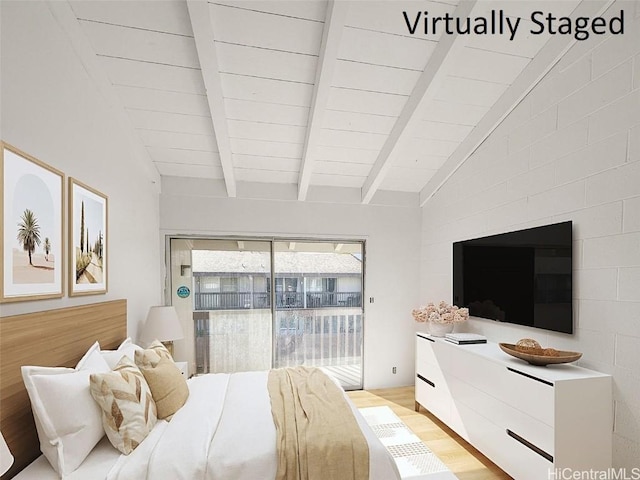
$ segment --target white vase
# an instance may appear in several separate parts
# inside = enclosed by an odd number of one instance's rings
[[[439,337],[443,337],[446,333],[450,333],[453,331],[454,325],[453,323],[439,323],[429,322],[429,332],[432,336]]]

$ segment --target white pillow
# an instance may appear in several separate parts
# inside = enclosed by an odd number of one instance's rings
[[[103,369],[106,362],[102,359],[99,343],[96,341],[88,350],[80,360],[76,366],[74,370],[97,369]]]
[[[22,375],[31,403],[42,452],[59,475],[65,476],[77,469],[93,448],[104,435],[100,409],[91,396],[90,392],[89,377],[92,373],[107,372],[111,370],[101,356],[97,341],[86,353],[75,368],[27,366],[22,366]]]
[[[112,370],[113,370],[119,361],[125,356],[126,356],[134,360],[135,356],[135,351],[139,350],[143,350],[141,347],[133,343],[130,337],[129,337],[122,342],[122,344],[115,350],[101,350],[100,353],[102,357],[106,362]]]

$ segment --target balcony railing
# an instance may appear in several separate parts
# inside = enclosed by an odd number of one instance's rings
[[[194,312],[196,363],[196,373],[208,373],[259,370],[299,365],[315,366],[343,371],[343,377],[338,377],[345,388],[361,388],[363,329],[363,309],[338,307],[322,309],[278,309],[272,325],[271,311],[263,310],[241,311],[237,310]]]
[[[305,294],[301,292],[276,292],[276,309],[301,309],[306,308],[310,309],[344,307],[362,307],[362,292],[309,292]],[[219,292],[201,293],[194,293],[195,310],[226,310],[249,309],[263,309],[271,307],[270,294],[266,292],[235,292],[223,293]]]
[[[309,292],[306,294],[307,298],[307,303],[306,308],[346,307],[362,307],[362,296],[361,292]]]

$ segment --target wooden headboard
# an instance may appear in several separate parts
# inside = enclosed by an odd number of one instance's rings
[[[114,349],[126,338],[127,330],[126,299],[0,318],[0,429],[15,459],[13,466],[0,480],[10,479],[41,454],[28,395],[23,383],[20,366],[26,365],[74,367],[91,345],[98,340],[103,349]]]

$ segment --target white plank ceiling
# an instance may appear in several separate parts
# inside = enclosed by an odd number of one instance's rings
[[[454,158],[464,160],[563,53],[547,52],[549,36],[528,34],[528,19],[532,10],[547,10],[559,15],[576,15],[588,0],[567,0],[559,2],[436,0],[406,1],[248,0],[102,1],[70,0],[68,4],[77,25],[67,31],[95,56],[96,75],[103,75],[160,175],[218,179],[225,183],[228,196],[235,196],[238,182],[257,182],[296,185],[299,200],[305,201],[309,188],[321,186],[361,188],[362,202],[367,203],[381,190],[418,193],[423,200],[438,187],[434,175]],[[517,36],[511,41],[507,35],[424,35],[421,22],[414,36],[409,33],[402,12],[413,19],[418,12],[428,11],[430,16],[489,16],[491,10],[503,9],[511,18],[524,17]],[[545,62],[531,62],[544,54]]]

